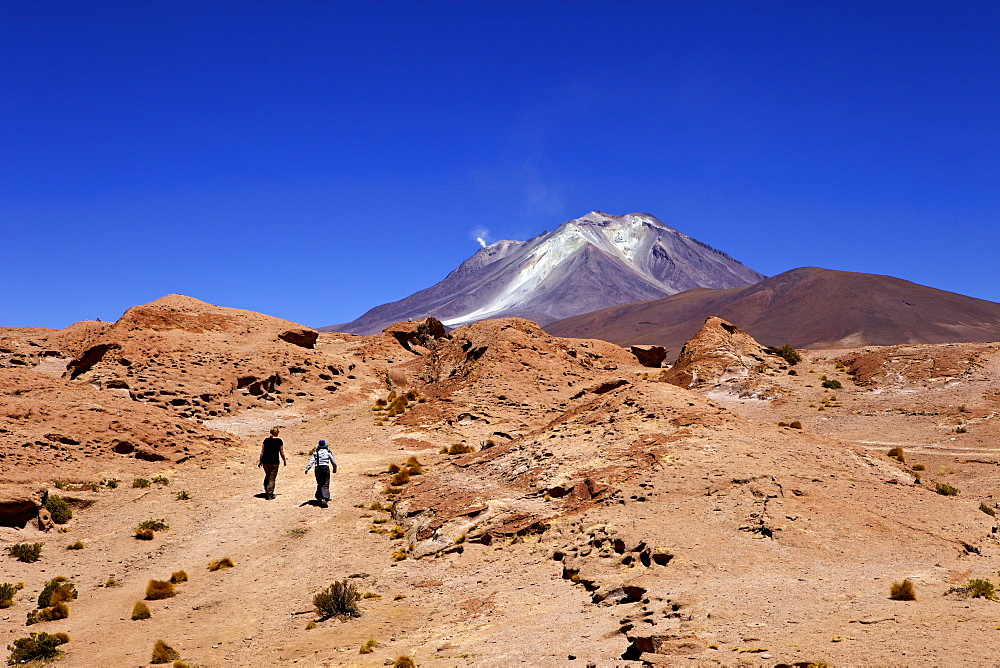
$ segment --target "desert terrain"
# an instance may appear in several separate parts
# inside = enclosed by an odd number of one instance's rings
[[[801,351],[794,365],[726,322],[711,318],[670,369],[645,367],[627,350],[603,341],[553,337],[525,319],[488,320],[446,332],[434,321],[400,323],[373,337],[313,331],[294,323],[173,295],[129,310],[117,323],[83,322],[61,330],[0,328],[0,547],[42,542],[41,557],[29,563],[0,552],[0,583],[25,584],[0,613],[0,643],[5,647],[33,632],[69,634],[57,660],[63,666],[149,666],[154,643],[163,639],[188,666],[388,666],[404,655],[423,666],[997,665],[1000,602],[970,595],[969,580],[997,580],[997,412],[1000,408],[1000,343],[931,344]],[[304,467],[317,439],[328,440],[339,461],[328,509],[312,503],[315,483]],[[25,625],[46,582],[61,575],[79,592],[64,619]],[[322,619],[313,606],[313,596],[337,580],[352,583],[362,595],[359,617]],[[276,500],[262,498],[259,445],[271,427],[279,426],[289,464],[278,472]],[[130,618],[150,582],[186,572],[171,598],[148,601],[149,619]],[[55,495],[71,504],[73,519],[55,525],[41,503]],[[152,519],[169,525],[148,540],[136,539],[136,526]],[[908,578],[917,600],[890,600],[890,587]],[[235,565],[213,572],[208,563],[226,558]]]

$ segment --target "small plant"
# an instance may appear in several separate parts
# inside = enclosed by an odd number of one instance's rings
[[[231,558],[227,557],[209,562],[208,567],[208,571],[217,571],[229,568],[233,568],[235,564]]]
[[[58,647],[63,644],[67,643],[70,639],[68,635],[64,633],[50,634],[42,632],[40,633],[31,633],[29,637],[23,637],[15,640],[8,648],[11,652],[8,658],[8,665],[15,665],[37,660],[51,659],[56,657],[60,651]]]
[[[791,422],[789,425],[790,428],[797,429],[801,430],[803,427],[801,422],[796,420],[796,421]]]
[[[38,561],[40,557],[43,543],[39,542],[37,543],[20,543],[9,546],[7,549],[18,561],[29,563]]]
[[[402,594],[397,594],[393,597],[393,601],[398,601],[403,600],[407,597],[406,596]]]
[[[373,639],[367,639],[361,646],[359,650],[359,654],[369,654],[373,653],[375,648],[378,647],[378,643]]]
[[[85,545],[82,541],[78,541],[69,545],[68,545],[66,549],[71,550],[79,550],[84,549]]]
[[[953,496],[959,494],[959,490],[953,486],[946,483],[940,482],[935,482],[935,491],[939,494],[947,496]]]
[[[387,473],[394,474],[398,473],[401,469],[400,465],[395,463],[391,463],[387,468]]]
[[[39,623],[67,618],[69,615],[69,607],[63,602],[59,602],[50,607],[30,611],[27,616],[26,625],[31,625]]]
[[[161,639],[156,641],[153,648],[150,663],[155,664],[163,664],[174,661],[180,660],[180,656],[178,652],[168,645]]]
[[[890,594],[889,598],[892,600],[915,601],[916,599],[915,589],[912,581],[907,578],[900,582],[894,582],[890,587]]]
[[[150,481],[153,483],[159,484],[164,486],[169,485],[169,479],[164,476],[160,475],[155,477]]]
[[[401,548],[393,552],[391,556],[392,559],[397,562],[405,560],[411,556],[411,551],[407,548]]]
[[[14,584],[10,583],[0,583],[0,609],[9,608],[13,603],[15,593],[24,587],[23,583]]]
[[[176,572],[172,573],[170,579],[170,583],[177,584],[189,581],[188,575],[185,571],[181,570]]]
[[[103,586],[106,588],[113,588],[121,586],[121,582],[114,578],[110,576],[105,582]]]
[[[405,463],[406,469],[411,476],[415,475],[419,475],[424,473],[422,466],[416,458],[411,456]]]
[[[147,585],[146,589],[145,600],[161,600],[175,596],[174,586],[172,582],[164,580],[150,580]]]
[[[361,599],[361,595],[353,584],[347,580],[335,582],[314,596],[313,603],[322,620],[333,617],[346,618],[359,617],[361,613],[357,607],[357,602]]]
[[[904,452],[902,448],[897,446],[892,448],[888,451],[887,456],[896,460],[901,463],[905,463],[905,457]]]
[[[407,469],[402,469],[393,475],[390,481],[390,485],[397,486],[407,484],[410,480],[410,475]]]
[[[132,483],[132,488],[148,488],[150,485],[150,480],[143,478],[135,478]]]
[[[402,488],[387,486],[385,489],[385,494],[388,496],[394,496],[399,494],[403,491]]]
[[[177,493],[175,499],[181,501],[190,500],[191,497],[188,491],[184,490]]]
[[[393,668],[416,668],[416,665],[412,659],[408,656],[403,655],[396,658],[393,664],[392,663]]]
[[[37,599],[38,607],[43,608],[55,605],[61,602],[71,601],[76,599],[78,595],[75,586],[64,577],[60,576],[46,582]]]
[[[780,348],[774,347],[768,347],[767,351],[782,358],[791,365],[795,365],[801,361],[801,355],[787,343]]]
[[[841,389],[842,385],[839,380],[831,379],[823,380],[821,384],[823,388],[830,389]]]
[[[983,502],[980,502],[979,509],[983,512],[991,516],[996,517],[996,510],[992,507]]]
[[[452,455],[459,454],[463,454],[473,452],[475,452],[475,448],[473,446],[461,443],[456,443],[448,447],[446,454]]]
[[[134,621],[143,620],[151,618],[151,612],[147,604],[142,601],[137,601],[134,605],[131,615],[131,619]]]
[[[143,540],[151,540],[155,537],[155,532],[151,530],[141,530],[137,529],[134,535],[136,539]]]
[[[959,425],[954,429],[954,433],[959,434],[967,433],[967,427],[964,425]]]
[[[136,530],[139,531],[143,530],[160,531],[166,530],[170,528],[163,519],[157,519],[153,520],[146,520],[137,525]]]
[[[308,527],[295,527],[288,530],[289,536],[293,538],[302,538],[308,533],[309,529]]]
[[[397,525],[391,529],[389,533],[390,539],[400,539],[406,537],[406,532],[401,526]]]
[[[43,505],[49,512],[54,523],[59,524],[66,524],[72,518],[73,514],[72,509],[68,503],[61,497],[57,495],[48,495]]]
[[[958,594],[964,597],[979,598],[985,598],[991,600],[997,600],[995,585],[988,580],[982,579],[969,579],[965,585],[951,589],[945,594]]]
[[[121,481],[115,478],[111,478],[104,480],[102,483],[110,489],[116,489]]]
[[[380,600],[382,597],[382,595],[374,592],[367,592],[361,597],[365,600]]]
[[[306,630],[310,630],[314,629],[318,626],[317,625],[316,621],[312,620],[311,620],[306,624],[305,628]]]
[[[927,468],[924,464],[920,463],[916,463],[911,466],[911,469],[915,471],[923,471]]]
[[[963,413],[967,413],[971,412],[966,406],[965,404],[960,404],[957,408],[959,412]]]

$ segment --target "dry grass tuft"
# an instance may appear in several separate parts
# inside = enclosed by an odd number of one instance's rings
[[[409,483],[410,479],[410,475],[408,470],[404,469],[397,471],[390,480],[390,484],[394,486],[402,485]]]
[[[30,611],[27,616],[26,625],[32,625],[38,623],[63,619],[69,617],[69,607],[65,602],[60,602],[50,607]]]
[[[155,536],[155,532],[151,530],[145,529],[147,530],[136,530],[134,535],[136,539],[143,540],[152,540]]]
[[[917,600],[913,583],[909,579],[905,579],[901,582],[894,582],[890,587],[890,594],[889,598],[892,600],[911,601]]]
[[[332,617],[347,618],[361,616],[360,611],[357,607],[357,603],[362,597],[352,582],[345,581],[336,581],[313,597],[313,603],[322,620]]]
[[[172,582],[168,581],[154,580],[150,580],[147,585],[145,599],[148,600],[159,600],[169,598],[175,596],[174,586]]]
[[[131,618],[133,620],[143,620],[151,618],[151,612],[148,606],[142,601],[137,601],[133,607]]]
[[[369,654],[373,653],[375,648],[378,647],[378,643],[373,639],[367,639],[361,646],[359,650],[359,654]]]
[[[446,454],[452,455],[459,454],[463,454],[468,453],[475,452],[475,448],[473,446],[462,443],[456,443],[448,447]]]
[[[394,463],[393,463],[389,465],[387,469],[387,473],[392,474],[398,473],[401,469],[401,468],[398,464]]]
[[[397,525],[390,530],[389,535],[391,539],[400,539],[406,537],[406,532],[401,526]]]
[[[132,483],[132,488],[148,488],[150,485],[150,480],[143,478],[135,478]]]
[[[221,559],[209,562],[208,567],[208,571],[216,571],[234,567],[236,565],[231,558],[227,557]]]
[[[68,545],[66,549],[71,550],[77,550],[84,549],[85,545],[82,541],[78,541],[69,545]]]
[[[156,641],[153,648],[150,663],[155,664],[163,664],[175,661],[180,660],[180,656],[178,652],[168,645],[162,639]]]
[[[416,668],[416,665],[412,659],[408,656],[403,655],[396,658],[393,664],[392,663],[393,668]]]
[[[188,575],[185,571],[182,570],[175,572],[171,575],[170,582],[176,584],[188,581]]]
[[[895,459],[901,463],[905,463],[905,459],[904,452],[902,448],[897,446],[892,448],[888,451],[887,456]]]

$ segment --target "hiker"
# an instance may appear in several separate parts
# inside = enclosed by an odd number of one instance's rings
[[[305,470],[306,474],[314,466],[316,466],[315,474],[317,485],[315,497],[320,507],[327,508],[330,500],[329,484],[330,474],[337,472],[337,465],[335,457],[328,447],[325,440],[319,440],[318,445],[312,453],[308,464]]]
[[[270,500],[275,498],[274,490],[276,478],[279,466],[279,462],[287,466],[282,440],[278,438],[279,428],[274,426],[270,431],[270,436],[263,441],[258,466],[264,469],[265,474],[264,481],[264,498]]]

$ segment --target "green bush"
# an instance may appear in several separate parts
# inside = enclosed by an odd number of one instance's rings
[[[29,637],[24,637],[17,639],[7,648],[11,653],[8,658],[8,665],[14,665],[42,659],[50,659],[56,657],[59,653],[58,647],[71,639],[64,633],[53,634],[43,633],[31,633]]]
[[[828,389],[841,389],[842,385],[839,380],[831,379],[825,380],[820,384],[825,388]]]
[[[132,484],[132,488],[145,488],[149,487],[150,483],[149,479],[141,478],[135,478]]]
[[[37,600],[39,608],[49,607],[61,602],[71,601],[76,599],[78,595],[74,584],[70,582],[64,577],[59,576],[51,580],[47,581]]]
[[[64,602],[60,602],[50,607],[30,611],[27,616],[26,626],[28,625],[67,618],[69,615],[69,608]]]
[[[0,583],[0,609],[4,608],[8,608],[13,604],[13,600],[16,592],[23,588],[23,583],[14,584],[10,583]]]
[[[313,603],[322,619],[327,619],[331,617],[357,617],[361,614],[356,604],[363,597],[353,584],[345,580],[335,582],[325,589],[314,596]]]
[[[17,560],[28,563],[39,561],[43,543],[39,542],[37,543],[19,543],[6,548]]]
[[[935,491],[942,495],[950,496],[959,494],[959,490],[956,488],[946,483],[938,482],[935,485]]]
[[[136,531],[161,531],[169,529],[169,525],[162,519],[157,519],[153,520],[146,520],[137,525]]]
[[[791,365],[794,365],[801,361],[801,355],[787,343],[779,348],[777,347],[768,347],[767,351],[782,358]]]
[[[991,516],[996,517],[996,510],[992,507],[983,502],[980,502],[979,509],[983,512]]]
[[[164,476],[160,475],[153,478],[151,482],[165,486],[169,484],[169,479]]]
[[[72,509],[68,503],[61,497],[57,495],[48,495],[45,500],[43,505],[48,510],[51,515],[53,522],[57,524],[65,524],[72,518],[73,514]]]

